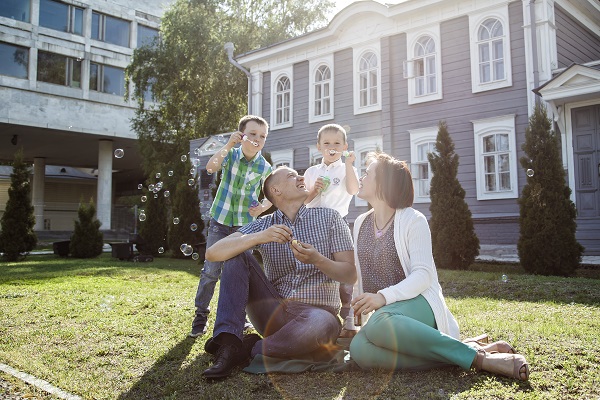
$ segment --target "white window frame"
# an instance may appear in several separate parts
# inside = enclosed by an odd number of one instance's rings
[[[407,65],[408,71],[404,71],[408,78],[408,104],[415,104],[438,100],[443,98],[442,81],[441,39],[440,25],[436,24],[423,29],[407,32]],[[416,57],[415,50],[418,40],[427,35],[432,38],[435,44],[436,91],[428,94],[416,96],[416,76],[414,72],[414,64]]]
[[[294,92],[293,69],[293,65],[288,67],[271,71],[271,104],[270,131],[291,127],[293,126],[293,98]],[[287,77],[290,82],[290,117],[289,121],[277,124],[276,121],[277,99],[277,82],[283,77]]]
[[[367,167],[363,165],[365,161],[362,156],[362,153],[366,152],[379,150],[383,152],[383,141],[382,136],[373,136],[357,139],[353,139],[354,151],[356,158],[354,165],[357,169],[360,178]],[[368,206],[368,202],[362,199],[357,196],[354,196],[354,205],[357,207],[363,207]]]
[[[380,111],[382,108],[381,64],[381,48],[379,40],[361,46],[353,47],[353,63],[354,67],[353,72],[353,96],[354,114],[356,115],[376,111]],[[376,103],[361,107],[360,104],[360,62],[363,56],[369,52],[374,53],[377,58],[377,98]]]
[[[279,165],[283,164],[287,164],[290,168],[294,168],[293,160],[294,160],[294,149],[286,149],[284,150],[276,150],[270,152],[272,163],[273,168]]]
[[[330,120],[334,118],[334,69],[333,54],[315,59],[309,61],[309,69],[310,73],[309,80],[309,123],[325,121],[326,120]],[[316,110],[315,105],[315,88],[317,84],[315,77],[317,70],[324,65],[329,68],[331,77],[328,83],[329,85],[329,92],[330,112],[325,114],[315,115]]]
[[[471,78],[472,86],[472,92],[476,93],[506,87],[512,86],[512,67],[510,37],[510,29],[508,13],[508,6],[507,4],[502,7],[484,12],[469,15],[470,45]],[[503,39],[504,71],[505,75],[504,79],[487,82],[481,82],[479,67],[479,41],[478,34],[481,24],[490,18],[499,20],[503,27],[504,34]]]
[[[323,155],[322,154],[317,148],[316,145],[312,145],[310,146],[309,147],[309,166],[311,166],[321,164]],[[314,160],[318,158],[320,158],[319,162],[315,162]]]
[[[413,130],[409,130],[411,150],[411,173],[413,177],[414,189],[414,203],[430,203],[431,199],[429,195],[422,195],[420,194],[418,182],[422,179],[418,175],[417,161],[418,155],[418,146],[427,143],[436,142],[439,128],[438,126],[432,126]],[[428,167],[428,181],[430,186],[433,173],[429,161],[427,161]]]
[[[512,114],[471,121],[473,124],[474,134],[477,199],[482,200],[503,199],[518,198],[517,155],[515,121],[516,115]],[[486,190],[484,158],[483,147],[483,138],[492,134],[507,134],[509,142],[509,153],[510,157],[509,164],[511,190],[490,192]]]

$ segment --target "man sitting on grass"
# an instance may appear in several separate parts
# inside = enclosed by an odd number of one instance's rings
[[[225,261],[222,272],[216,319],[212,339],[206,342],[205,350],[215,356],[215,362],[203,374],[208,380],[228,377],[236,366],[245,365],[257,354],[280,358],[293,358],[318,351],[335,343],[341,327],[340,321],[337,316],[340,307],[339,282],[354,284],[356,279],[351,232],[336,210],[324,208],[306,208],[303,203],[308,195],[303,179],[294,169],[279,167],[265,180],[263,190],[267,199],[277,207],[277,211],[240,228],[237,232],[217,242],[206,251],[206,259],[212,261]],[[245,311],[261,337],[255,334],[243,336]],[[256,247],[263,257],[264,271],[250,252]]]

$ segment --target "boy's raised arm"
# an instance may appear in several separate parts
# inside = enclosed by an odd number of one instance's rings
[[[357,174],[355,173],[354,166],[354,162],[356,158],[354,151],[350,151],[345,159],[346,175],[346,189],[349,194],[354,195],[358,193],[359,187],[359,182],[357,178]]]
[[[214,173],[218,171],[221,167],[223,160],[227,154],[236,144],[241,143],[243,135],[241,132],[237,132],[231,135],[227,143],[208,160],[206,167],[207,172]]]

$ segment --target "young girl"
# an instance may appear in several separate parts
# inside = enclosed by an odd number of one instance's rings
[[[352,301],[355,315],[362,317],[364,326],[353,339],[350,346],[350,355],[361,368],[382,368],[392,370],[415,368],[422,369],[455,364],[466,370],[473,368],[527,381],[529,373],[528,365],[523,355],[513,354],[514,350],[507,342],[496,342],[483,347],[476,344],[469,345],[458,340],[459,336],[458,324],[446,305],[438,279],[432,253],[430,232],[426,217],[412,207],[414,192],[411,174],[405,163],[383,153],[371,153],[368,158],[370,162],[366,171],[360,180],[358,196],[371,204],[372,210],[358,217],[354,226],[355,260],[358,276],[358,291]],[[368,314],[374,311],[369,319]]]

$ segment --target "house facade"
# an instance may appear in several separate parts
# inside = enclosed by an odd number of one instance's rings
[[[600,4],[593,0],[409,0],[388,6],[372,1],[359,1],[344,9],[324,28],[296,38],[238,56],[236,60],[251,72],[250,112],[264,116],[270,123],[270,131],[265,150],[270,152],[275,165],[288,165],[301,171],[321,160],[316,148],[316,135],[320,125],[337,123],[347,128],[350,147],[357,155],[356,167],[364,171],[364,158],[369,151],[380,149],[410,163],[415,183],[415,207],[429,217],[429,188],[431,176],[426,154],[433,150],[439,120],[445,120],[460,160],[458,178],[466,192],[466,201],[472,213],[478,238],[483,245],[515,245],[519,235],[519,208],[517,200],[528,177],[519,164],[529,116],[538,95],[548,105],[549,115],[555,120],[554,129],[561,135],[563,163],[578,211],[578,239],[590,256],[600,254],[600,198],[598,194],[600,139]],[[351,206],[349,221],[367,209],[367,204],[356,197]]]
[[[54,230],[74,225],[61,216],[73,214],[72,204],[82,199],[89,200],[90,183],[102,229],[113,229],[115,193],[125,194],[135,192],[137,186],[144,178],[136,143],[138,135],[131,129],[130,122],[135,113],[135,100],[125,98],[125,71],[135,48],[149,42],[158,35],[160,20],[169,1],[151,0],[142,2],[127,0],[3,0],[0,4],[0,162],[11,162],[15,152],[22,147],[25,161],[33,163],[32,199],[36,218],[35,231]],[[47,167],[65,167],[67,172],[78,168],[93,178],[82,183],[78,174],[69,177],[58,174],[61,185],[54,185],[55,176],[46,176]],[[0,201],[0,213],[4,210],[5,202]],[[70,179],[72,186],[68,188],[63,184]],[[54,210],[62,204],[64,209]]]

